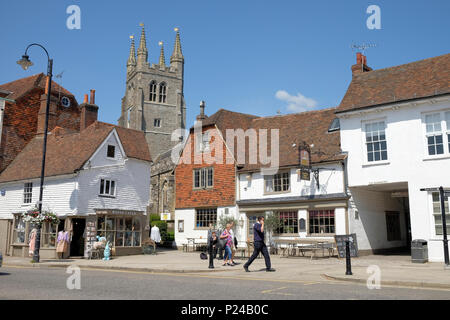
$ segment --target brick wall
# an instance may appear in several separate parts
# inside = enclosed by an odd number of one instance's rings
[[[37,130],[37,119],[40,107],[40,100],[44,90],[41,88],[35,88],[14,103],[7,102],[5,108],[2,137],[0,143],[0,172],[2,172],[14,159],[34,136]],[[70,107],[66,108],[58,105],[57,112],[58,117],[57,121],[57,125],[66,128],[79,131],[79,126],[80,112],[76,100],[72,98]]]
[[[227,150],[224,142],[220,139],[211,138],[211,145],[215,145],[222,144],[223,148],[223,164],[208,164],[203,161],[199,164],[195,164],[194,160],[203,160],[201,153],[197,155],[194,152],[194,144],[193,133],[191,133],[182,155],[182,157],[189,158],[185,155],[188,153],[187,147],[191,149],[191,164],[180,163],[176,168],[175,172],[176,190],[176,209],[189,208],[214,207],[221,206],[230,206],[235,204],[235,163],[227,164],[226,158],[231,156]],[[205,168],[208,167],[214,167],[214,179],[213,183],[214,187],[210,189],[198,190],[193,190],[193,170],[199,168]],[[213,151],[211,155],[213,159],[219,159]],[[215,128],[214,133],[218,132]]]

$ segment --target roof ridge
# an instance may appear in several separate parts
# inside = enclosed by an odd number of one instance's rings
[[[312,110],[300,112],[293,113],[282,115],[276,115],[261,117],[254,119],[251,121],[263,120],[273,118],[281,118],[299,115],[307,114],[316,113],[334,110],[338,108],[336,107],[326,107],[328,108],[324,108],[316,110]]]
[[[10,81],[6,83],[0,84],[0,88],[1,87],[8,85],[9,85],[16,82],[25,80],[30,79],[34,77],[36,77],[44,73],[41,73],[43,72],[36,74],[22,78],[17,79],[12,81]]]
[[[439,56],[431,57],[419,60],[401,64],[399,65],[392,66],[379,69],[374,69],[368,72],[362,72],[355,75],[357,77],[369,75],[372,75],[379,72],[384,71],[391,69],[401,68],[401,67],[414,65],[427,62],[428,61],[440,58],[442,58],[448,55],[450,56],[450,52],[446,54],[440,55]]]

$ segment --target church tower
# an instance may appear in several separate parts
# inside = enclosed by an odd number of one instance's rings
[[[185,129],[186,115],[186,109],[183,90],[184,84],[184,59],[181,47],[180,34],[178,28],[174,29],[176,33],[174,48],[170,61],[170,65],[166,65],[163,42],[158,42],[161,47],[158,64],[148,63],[148,53],[146,35],[144,25],[141,24],[142,29],[136,58],[136,52],[134,38],[132,37],[129,57],[127,63],[126,90],[122,102],[121,116],[118,121],[119,125],[128,128],[144,131],[153,160],[173,148],[180,141],[172,141],[172,133],[177,129]]]

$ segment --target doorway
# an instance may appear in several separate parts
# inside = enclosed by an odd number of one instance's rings
[[[75,218],[73,219],[72,220],[72,226],[73,230],[72,235],[72,239],[70,245],[70,256],[73,257],[83,257],[84,255],[84,250],[85,242],[84,235],[86,223],[86,220],[83,218]]]

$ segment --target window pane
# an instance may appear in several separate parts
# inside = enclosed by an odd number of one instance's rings
[[[435,136],[436,145],[437,144],[442,144],[443,142],[443,136],[441,135],[437,135],[439,136]]]
[[[124,232],[116,232],[116,235],[115,246],[120,247],[122,247],[124,244]]]
[[[110,182],[111,181],[107,180],[105,182],[105,194],[109,194],[110,192]]]
[[[373,162],[374,160],[374,154],[373,153],[369,153],[368,156],[368,160],[369,162]]]
[[[104,194],[104,182],[106,182],[102,179],[101,178],[100,189],[100,194]]]
[[[439,154],[443,154],[444,152],[443,146],[444,145],[440,144],[436,146],[436,153]]]

